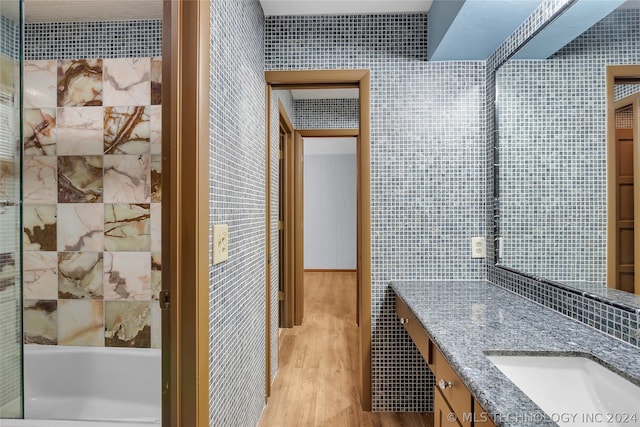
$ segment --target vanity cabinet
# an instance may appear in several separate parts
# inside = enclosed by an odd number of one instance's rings
[[[475,402],[471,393],[445,358],[415,317],[412,312],[402,300],[396,296],[395,302],[396,314],[435,376],[436,382],[434,394],[434,423],[436,427],[452,426],[459,427],[496,427],[479,403]]]

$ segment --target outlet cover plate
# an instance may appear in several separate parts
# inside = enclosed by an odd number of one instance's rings
[[[228,224],[218,224],[214,225],[213,232],[213,264],[215,265],[225,261],[228,259]]]
[[[472,253],[471,257],[474,258],[485,258],[486,256],[486,242],[484,237],[473,237],[472,240]]]

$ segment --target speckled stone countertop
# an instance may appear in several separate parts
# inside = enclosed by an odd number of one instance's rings
[[[415,315],[433,341],[472,393],[498,426],[521,427],[557,426],[555,422],[548,416],[486,358],[484,354],[525,354],[534,352],[550,354],[581,354],[599,360],[634,383],[640,385],[640,349],[623,342],[485,281],[434,281],[430,282],[392,282],[391,287]]]

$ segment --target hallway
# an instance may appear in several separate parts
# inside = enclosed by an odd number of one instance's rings
[[[302,326],[289,329],[281,329],[279,341],[279,370],[272,386],[272,392],[257,427],[322,427],[381,426],[432,427],[432,419],[429,415],[410,413],[375,413],[365,412],[360,409],[358,386],[358,343],[355,308],[356,304],[356,272],[306,272],[305,277],[305,318]]]

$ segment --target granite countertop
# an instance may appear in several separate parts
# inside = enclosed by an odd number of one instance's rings
[[[485,281],[432,281],[428,282],[392,282],[391,287],[406,304],[477,400],[492,418],[497,426],[522,427],[557,426],[555,422],[548,416],[485,357],[485,353],[492,354],[510,354],[539,352],[554,354],[570,352],[598,359],[634,383],[640,385],[640,353],[639,349]]]

